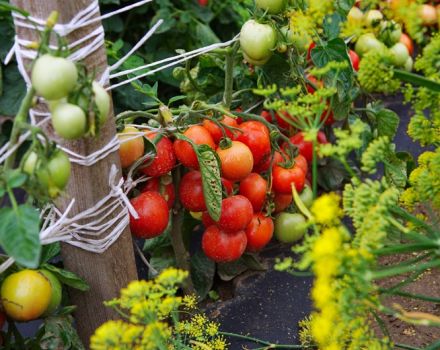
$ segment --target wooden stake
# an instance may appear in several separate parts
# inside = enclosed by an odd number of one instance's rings
[[[132,239],[128,227],[115,244],[103,254],[95,254],[64,244],[61,249],[65,268],[76,273],[85,279],[91,287],[89,292],[80,292],[73,290],[69,290],[70,302],[78,307],[75,313],[76,319],[76,325],[80,336],[86,347],[88,347],[90,337],[96,328],[109,319],[119,318],[113,311],[103,305],[103,301],[116,297],[122,287],[126,286],[128,282],[137,278]],[[116,164],[120,168],[118,153],[114,153],[91,167],[80,166],[72,164],[72,172],[66,196],[57,203],[60,209],[65,209],[72,197],[76,199],[73,215],[93,206],[103,197],[109,193],[108,176],[112,164]],[[27,11],[34,17],[46,19],[53,10],[59,11],[59,23],[66,23],[81,10],[90,5],[93,0],[77,0],[73,1],[53,0],[11,0],[12,4]],[[86,138],[69,142],[58,140],[62,145],[80,154],[86,155],[96,151],[109,142],[116,133],[113,110],[108,121],[97,138]],[[90,72],[95,70],[98,76],[106,69],[107,63],[105,47],[103,46],[88,57],[84,61]],[[102,24],[99,22],[73,32],[67,38],[69,42],[76,41]],[[33,30],[16,27],[17,33],[20,38],[34,41],[38,39],[37,33]],[[56,139],[50,126],[47,134]]]

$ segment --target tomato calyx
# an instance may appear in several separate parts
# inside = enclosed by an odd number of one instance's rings
[[[232,145],[232,140],[228,137],[224,137],[220,140],[219,144],[219,148],[223,150],[231,148],[233,144]]]

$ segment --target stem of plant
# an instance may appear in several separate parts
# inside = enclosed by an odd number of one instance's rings
[[[175,255],[177,268],[190,272],[190,255],[188,251],[185,246],[182,235],[182,230],[184,213],[181,207],[180,203],[179,198],[175,198],[175,204],[173,210],[172,226],[171,233],[171,242]],[[175,186],[176,190],[176,197],[177,197],[181,176],[179,167],[173,172],[173,182]],[[194,294],[195,291],[191,277],[189,277],[183,287],[185,294]]]
[[[409,272],[426,270],[430,268],[440,267],[440,259],[432,260],[432,261],[414,266],[393,267],[377,271],[371,272],[370,280],[380,279],[402,274]]]
[[[229,110],[232,102],[233,84],[233,73],[235,52],[232,48],[227,51],[227,52],[225,56],[226,61],[225,66],[225,86],[223,100],[223,105]]]
[[[313,198],[316,198],[317,196],[317,184],[318,186],[317,177],[318,173],[317,154],[316,148],[317,146],[317,141],[315,138],[313,141],[313,149],[312,168],[312,182]]]
[[[24,98],[21,103],[19,110],[14,120],[13,127],[11,133],[10,140],[9,149],[12,149],[17,143],[20,135],[21,125],[27,121],[28,114],[32,104],[33,99],[35,94],[35,91],[31,86],[28,90]],[[14,152],[6,159],[4,167],[5,169],[9,169],[13,167],[15,160],[15,152]]]

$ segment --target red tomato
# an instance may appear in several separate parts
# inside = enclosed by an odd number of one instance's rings
[[[221,179],[223,187],[225,191],[228,196],[232,194],[234,190],[233,187],[233,183],[230,181],[224,178]]]
[[[166,184],[166,185],[161,184],[161,182],[160,178],[153,178],[149,180],[148,180],[141,192],[145,192],[150,191],[157,192],[161,194],[167,202],[168,206],[170,209],[173,207],[175,198],[175,191],[173,183]]]
[[[274,224],[271,218],[267,217],[262,214],[254,214],[250,224],[246,227],[247,245],[247,250],[252,252],[261,250],[265,246],[269,243],[273,235],[274,229]]]
[[[313,143],[310,141],[305,141],[304,138],[304,134],[303,132],[299,132],[290,138],[291,142],[298,147],[299,153],[304,156],[309,163],[312,162],[313,158]],[[317,138],[318,142],[322,144],[327,143],[327,140],[325,134],[319,130]]]
[[[216,262],[230,262],[239,259],[246,249],[247,241],[246,233],[242,230],[234,233],[227,233],[215,226],[210,226],[204,231],[202,238],[202,248],[207,257]]]
[[[351,50],[348,51],[348,52],[350,60],[354,70],[357,71],[359,70],[359,64],[360,60],[359,57],[355,51]]]
[[[203,122],[203,127],[208,130],[208,131],[211,135],[215,143],[218,144],[221,139],[222,137],[223,139],[223,133],[221,128],[214,122],[210,120],[206,119]],[[233,118],[225,115],[220,122],[225,125],[228,126],[237,128],[239,126],[238,125],[237,121]],[[232,139],[234,138],[234,133],[229,130],[225,127],[226,136]]]
[[[252,153],[248,146],[241,142],[237,141],[232,141],[231,147],[223,149],[219,148],[217,149],[217,153],[219,157],[221,164],[222,175],[227,179],[232,181],[236,181],[240,180],[244,178],[251,173],[254,163]]]
[[[329,106],[327,109],[325,109],[321,115],[320,120],[321,121],[323,121],[325,117],[326,118],[324,124],[327,125],[331,125],[335,122],[334,117],[333,111],[332,110],[328,111]],[[329,105],[329,103],[327,103],[328,107]],[[327,114],[328,112],[328,116]]]
[[[314,76],[310,74],[309,73],[306,77],[308,80],[316,86],[316,88],[322,88],[323,86],[323,82],[320,80],[319,80]],[[312,94],[314,93],[316,89],[311,85],[306,83],[307,91]]]
[[[296,163],[292,167],[287,169],[277,165],[273,169],[273,190],[276,192],[287,194],[291,193],[292,190],[291,185],[294,184],[298,192],[302,191],[305,183],[305,177],[306,175],[300,167]]]
[[[252,153],[254,161],[254,164],[258,164],[262,160],[270,154],[271,150],[270,136],[268,128],[262,123],[257,121],[247,121],[240,125],[241,132],[237,134],[236,140],[241,142],[248,146]]]
[[[141,172],[148,176],[153,177],[157,177],[166,174],[172,170],[176,163],[176,159],[175,154],[173,148],[173,143],[167,137],[163,136],[156,144],[156,149],[157,153],[154,159],[148,166],[141,168]],[[157,133],[151,133],[146,136],[152,141],[157,135]],[[150,160],[146,160],[147,164]]]
[[[166,200],[157,192],[150,191],[139,194],[141,195],[132,199],[131,203],[138,214],[140,218],[136,219],[130,215],[130,229],[134,237],[146,239],[155,237],[163,233],[167,227],[169,219],[169,210]]]
[[[198,169],[199,167],[197,156],[194,150],[191,145],[187,142],[183,140],[176,140],[174,143],[174,151],[176,155],[178,160],[184,165],[191,168]],[[205,144],[214,149],[215,148],[215,144],[210,133],[202,126],[195,125],[190,127],[182,134],[193,141],[196,145],[200,145]]]
[[[287,194],[277,193],[275,193],[274,198],[274,202],[275,208],[274,212],[277,213],[284,211],[285,209],[289,207],[292,202],[293,198],[291,193]]]
[[[182,177],[180,184],[179,191],[180,200],[183,206],[189,211],[198,212],[206,210],[206,205],[203,193],[203,189],[201,173],[198,171],[190,171]]]
[[[273,165],[283,162],[283,158],[280,152],[276,151],[272,157],[268,157],[264,160],[255,166],[254,167],[253,171],[256,173],[261,173],[266,171],[270,168],[272,161],[274,158]]]
[[[253,212],[253,208],[251,202],[245,197],[241,195],[235,195],[222,200],[221,214],[220,218],[217,224],[221,229],[227,232],[234,232],[244,230],[252,219]]]
[[[404,44],[407,48],[410,55],[411,56],[413,55],[414,51],[414,45],[412,40],[407,34],[403,33],[402,33],[399,41]]]
[[[199,5],[202,6],[207,6],[209,2],[209,0],[198,0]]]
[[[259,212],[262,210],[266,197],[266,193],[268,189],[267,185],[267,181],[260,175],[256,173],[250,173],[246,178],[241,181],[239,188],[239,193],[249,199],[255,212]]]
[[[264,118],[267,122],[271,123],[273,122],[273,118],[271,113],[270,112],[266,110],[262,110],[262,113],[261,111],[260,116]]]
[[[295,158],[295,163],[306,175],[308,171],[308,164],[306,158],[300,154]]]
[[[202,214],[202,222],[205,228],[207,228],[213,225],[217,225],[217,224],[211,217],[207,211],[204,211]]]
[[[312,42],[309,46],[308,48],[307,55],[307,61],[311,61],[311,53],[312,49],[316,47],[316,43]]]

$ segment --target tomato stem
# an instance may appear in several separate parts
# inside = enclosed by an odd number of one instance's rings
[[[312,165],[312,182],[313,198],[315,198],[316,200],[317,194],[317,176],[318,172],[317,155],[316,146],[317,148],[317,141],[315,137],[313,141],[313,142]]]
[[[226,52],[225,57],[225,84],[223,100],[223,105],[229,110],[232,102],[233,84],[233,73],[235,53],[235,49],[230,49]]]

